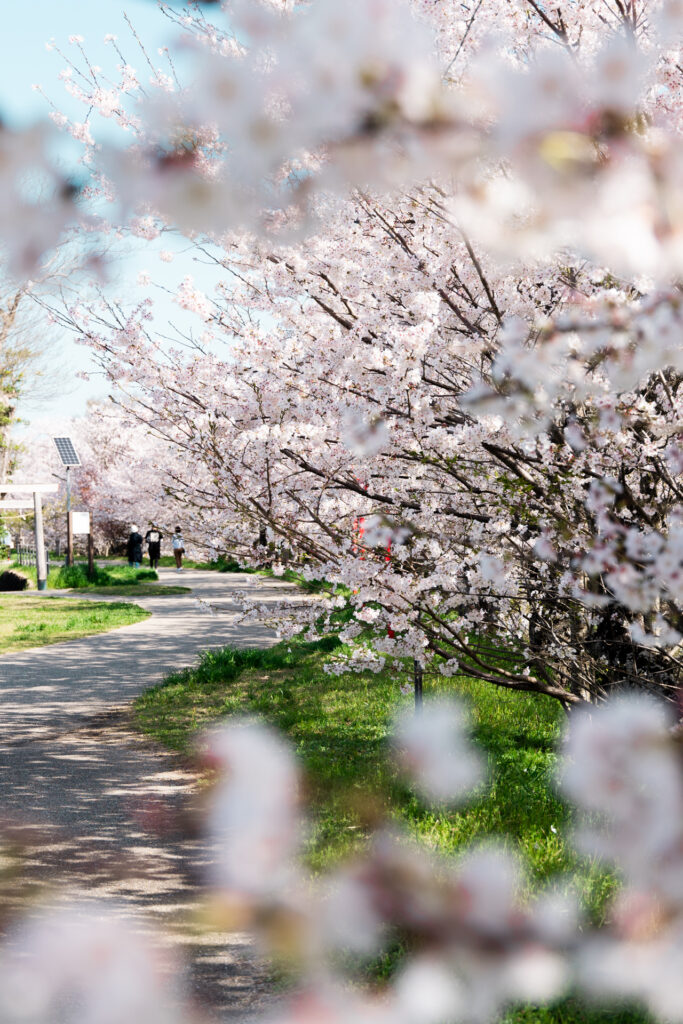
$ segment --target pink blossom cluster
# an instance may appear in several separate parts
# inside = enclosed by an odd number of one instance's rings
[[[601,1],[561,5],[552,13],[541,4],[464,3],[457,14],[440,4],[360,0],[347,9],[330,0],[305,5],[231,0],[211,22],[199,15],[182,17],[161,4],[196,57],[192,83],[179,82],[168,46],[165,67],[156,65],[141,45],[140,59],[151,72],[147,81],[124,56],[116,39],[108,37],[119,62],[108,75],[88,61],[81,37],[73,37],[62,76],[67,89],[89,111],[83,121],[71,123],[56,109],[52,119],[84,143],[84,163],[99,195],[120,204],[110,218],[155,216],[191,234],[255,226],[265,233],[301,230],[302,218],[320,220],[319,202],[350,188],[404,186],[441,175],[458,183],[453,193],[443,196],[442,213],[499,253],[537,257],[567,245],[626,274],[674,275],[680,266],[679,168],[680,86],[677,65],[682,29],[676,0],[657,0],[649,5],[620,5],[606,18]],[[124,150],[98,144],[89,124],[95,114],[116,122],[131,144]]]
[[[81,36],[72,36],[69,54],[50,44],[67,62],[61,77],[69,93],[84,104],[84,120],[70,122],[55,106],[52,120],[84,145],[83,164],[89,179],[87,192],[115,203],[109,222],[157,216],[191,234],[254,226],[268,234],[300,230],[304,219],[321,220],[320,203],[350,188],[404,186],[441,176],[458,184],[443,200],[442,213],[499,253],[537,257],[567,245],[624,273],[665,277],[680,270],[680,89],[678,63],[682,34],[677,0],[616,4],[606,17],[601,0],[562,4],[549,12],[542,3],[502,5],[490,0],[466,2],[456,12],[436,3],[359,0],[348,8],[327,0],[305,5],[229,0],[213,20],[161,7],[195,57],[191,83],[180,83],[169,47],[163,47],[161,65],[139,44],[143,76],[124,55],[115,36],[107,36],[117,66],[107,73],[89,61]],[[42,231],[17,266],[36,264],[65,226],[79,219],[69,192],[49,197]],[[91,125],[97,115],[117,124],[129,146],[123,150],[99,143]],[[0,214],[0,232],[10,248],[22,248],[11,204]],[[30,134],[18,140],[2,132],[23,161],[32,160]],[[11,165],[6,176],[14,195],[19,185]]]

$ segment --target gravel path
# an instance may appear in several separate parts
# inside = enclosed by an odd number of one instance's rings
[[[126,706],[134,697],[176,669],[195,663],[201,651],[227,645],[269,646],[276,638],[265,626],[237,624],[234,591],[257,587],[259,601],[268,604],[294,592],[292,586],[251,576],[160,569],[160,582],[192,587],[192,594],[129,598],[154,613],[150,619],[104,634],[0,657],[0,809],[4,820],[18,827],[24,843],[25,879],[46,900],[65,883],[81,898],[111,900],[145,929],[150,922],[163,925],[170,942],[188,947],[192,984],[198,997],[221,1020],[242,1019],[264,1002],[265,994],[264,969],[253,959],[246,935],[201,934],[191,923],[198,909],[203,866],[211,854],[201,839],[189,837],[175,816],[194,789],[195,777],[183,762],[131,731]],[[5,909],[23,901],[27,892],[14,883],[9,892],[0,893]],[[201,609],[197,598],[214,608],[214,616]]]

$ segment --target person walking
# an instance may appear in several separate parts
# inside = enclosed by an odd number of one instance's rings
[[[156,569],[159,565],[161,541],[164,535],[156,527],[151,525],[145,536],[145,542],[148,547],[148,552],[151,568]]]
[[[130,534],[127,543],[127,555],[129,565],[135,568],[139,568],[142,562],[143,552],[143,536],[139,533],[137,525],[132,525]]]
[[[182,563],[184,552],[184,541],[182,536],[181,527],[177,526],[172,538],[172,546],[176,564],[176,571],[182,571]]]

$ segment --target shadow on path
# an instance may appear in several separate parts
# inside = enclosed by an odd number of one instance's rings
[[[218,610],[215,616],[200,611],[193,594],[139,599],[135,602],[155,612],[151,619],[107,634],[23,652],[0,660],[0,798],[2,818],[19,826],[24,841],[23,868],[25,886],[2,894],[5,908],[19,910],[28,891],[50,902],[65,883],[82,898],[114,901],[145,928],[145,920],[164,927],[168,942],[188,948],[193,989],[221,1020],[241,1019],[262,1005],[266,995],[263,966],[254,959],[247,936],[203,934],[197,925],[202,879],[213,854],[204,840],[178,831],[182,807],[195,788],[195,775],[182,762],[129,730],[124,704],[171,671],[193,663],[204,649],[226,645],[263,646],[276,642],[273,633],[262,626],[237,624],[234,591],[244,586],[244,578],[192,571],[182,574],[182,582]],[[284,583],[258,586],[258,600],[267,603],[297,592]]]

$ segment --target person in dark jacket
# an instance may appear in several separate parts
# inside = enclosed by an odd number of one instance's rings
[[[161,541],[164,535],[155,526],[151,526],[145,536],[145,542],[148,547],[148,552],[151,568],[156,569],[159,562]]]
[[[129,565],[135,568],[139,568],[142,562],[143,552],[143,537],[138,531],[137,525],[133,525],[127,543],[127,555]]]
[[[185,551],[184,546],[184,540],[182,534],[181,527],[177,526],[172,537],[172,548],[176,563],[176,571],[182,571],[182,566],[183,556]]]

